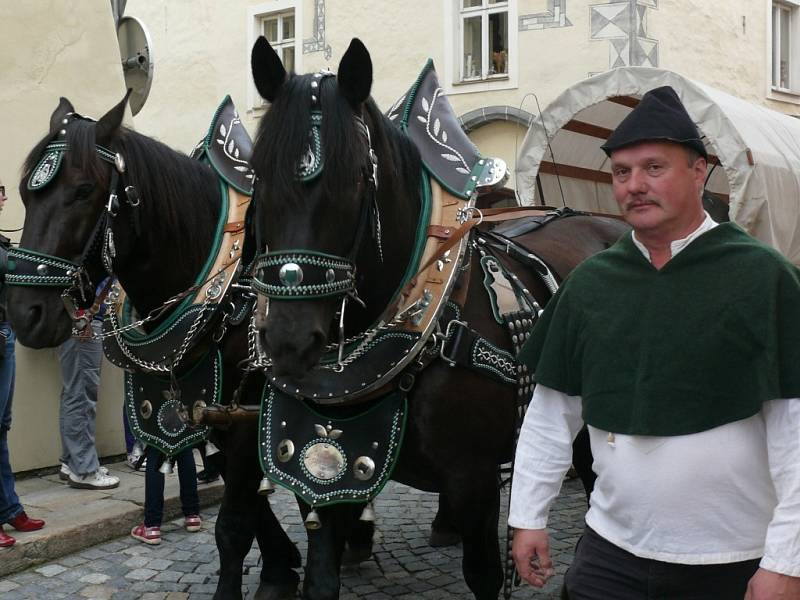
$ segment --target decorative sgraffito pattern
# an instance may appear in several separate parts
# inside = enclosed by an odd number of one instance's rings
[[[331,46],[325,43],[325,0],[315,0],[314,36],[303,41],[303,53],[307,54],[322,51],[326,60],[330,59],[332,55],[332,51]]]
[[[591,6],[591,39],[599,41],[605,40],[609,41],[609,68],[628,66],[639,66],[658,67],[658,41],[649,37],[647,33],[648,9],[658,8],[658,0],[621,0]]]
[[[546,12],[523,15],[519,17],[519,31],[539,30],[550,28],[568,27],[573,25],[566,16],[566,4],[567,0],[549,0]]]

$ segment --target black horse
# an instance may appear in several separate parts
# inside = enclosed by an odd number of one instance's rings
[[[372,62],[362,42],[354,40],[341,60],[337,76],[287,74],[277,54],[263,37],[252,50],[252,70],[258,91],[272,105],[261,121],[252,162],[258,178],[255,196],[261,215],[258,219],[262,243],[271,252],[299,250],[351,258],[357,267],[355,283],[363,308],[352,301],[346,311],[345,338],[368,328],[382,313],[398,289],[409,264],[421,207],[420,186],[422,163],[416,146],[384,116],[371,99]],[[443,494],[450,517],[463,539],[463,573],[467,584],[478,600],[496,600],[503,578],[497,532],[499,504],[498,465],[512,459],[517,409],[515,388],[437,360],[418,374],[409,397],[406,435],[392,478],[417,488]],[[318,362],[330,340],[336,342],[334,319],[342,297],[281,300],[271,297],[261,336],[273,359],[271,375],[300,384]],[[549,261],[562,277],[587,256],[611,246],[627,228],[618,220],[576,216],[554,222],[520,240]],[[357,517],[362,507],[339,504],[318,509],[323,527],[310,532],[303,597],[310,600],[338,599],[340,562],[345,532]],[[510,347],[507,331],[492,319],[490,303],[479,276],[470,277],[461,318],[499,347]],[[308,154],[312,109],[321,111],[321,131],[325,160],[321,175],[309,180],[297,175]],[[375,199],[382,227],[364,225],[364,207],[376,179],[378,183]],[[516,273],[543,303],[549,295],[542,281],[531,272]],[[377,178],[372,172],[372,151],[377,159]],[[479,271],[476,253],[469,268]]]
[[[19,190],[26,210],[20,248],[78,263],[84,259],[88,278],[95,284],[106,274],[97,251],[85,251],[112,191],[122,200],[112,226],[116,249],[112,269],[139,315],[146,315],[166,300],[190,288],[210,253],[220,211],[220,189],[216,175],[207,166],[121,125],[128,96],[96,122],[76,115],[70,102],[63,98],[51,117],[49,133],[29,152]],[[256,494],[261,473],[255,452],[256,440],[255,422],[233,424],[217,437],[227,463],[222,465],[226,488],[215,531],[222,565],[216,598],[241,598],[242,563],[256,536],[264,560],[258,597],[272,599],[295,597],[301,556],[272,513],[267,498]],[[69,337],[73,324],[62,303],[62,287],[8,287],[8,313],[21,343],[34,348],[54,347]],[[247,319],[244,326],[230,327],[222,342],[224,398],[230,399],[242,378],[240,363],[248,357]],[[67,143],[63,161],[51,182],[35,191],[26,184],[48,145],[58,139]],[[114,187],[114,166],[98,156],[97,145],[123,156],[126,166]],[[124,190],[130,184],[138,191],[138,207],[127,198]],[[244,392],[260,390],[258,380]],[[144,327],[157,327],[159,318]]]

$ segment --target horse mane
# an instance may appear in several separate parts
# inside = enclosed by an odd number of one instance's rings
[[[220,214],[219,191],[215,176],[207,166],[160,142],[123,126],[108,145],[110,150],[119,152],[125,160],[126,169],[124,180],[126,184],[134,185],[141,199],[140,208],[143,218],[154,231],[184,237],[188,242],[197,238],[194,234],[199,224],[213,218],[214,223]],[[95,121],[78,119],[67,130],[66,141],[68,146],[64,166],[81,171],[104,190],[109,186],[109,165],[101,160],[95,149]],[[24,163],[22,185],[24,185],[53,137],[50,132],[31,150]],[[187,190],[191,190],[192,208],[179,207],[176,199],[187,195]]]
[[[314,75],[299,75],[291,74],[260,123],[254,147],[252,165],[265,169],[257,174],[267,190],[283,200],[290,206],[303,197],[303,184],[297,177],[298,162],[308,144],[310,130],[311,100],[310,84]],[[339,92],[335,77],[323,77],[317,91],[323,116],[321,130],[325,164],[321,178],[322,193],[329,198],[343,197],[358,184],[365,162],[363,135],[356,126],[352,107]],[[408,189],[413,196],[418,194],[421,162],[418,151],[412,142],[383,116],[371,97],[365,103],[364,116],[370,127],[373,148],[379,158],[380,177],[379,186],[397,190]]]

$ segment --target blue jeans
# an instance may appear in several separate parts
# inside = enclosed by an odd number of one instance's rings
[[[11,425],[12,407],[15,373],[15,336],[8,322],[0,322],[0,329],[8,335],[6,343],[5,356],[0,359],[0,524],[7,522],[20,514],[23,510],[15,490],[15,480],[10,464],[8,448],[8,432]]]
[[[148,446],[146,452],[147,462],[145,472],[145,512],[144,523],[146,527],[161,527],[163,516],[165,477],[159,470],[162,454],[158,449],[152,446]],[[177,461],[181,503],[184,516],[199,514],[199,500],[197,489],[196,469],[192,449],[188,448],[180,452],[176,457]]]

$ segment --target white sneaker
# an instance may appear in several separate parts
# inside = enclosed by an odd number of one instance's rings
[[[68,481],[72,472],[68,465],[65,463],[61,463],[59,474],[59,478],[63,481]],[[108,475],[109,471],[105,466],[101,466],[97,469],[104,475]]]
[[[71,472],[67,483],[71,487],[81,489],[90,489],[99,490],[112,489],[119,486],[119,478],[108,474],[103,474],[99,468],[96,472],[81,476]]]
[[[133,452],[127,455],[126,464],[132,469],[137,471],[141,469],[146,467],[147,461],[141,454],[137,455]]]

